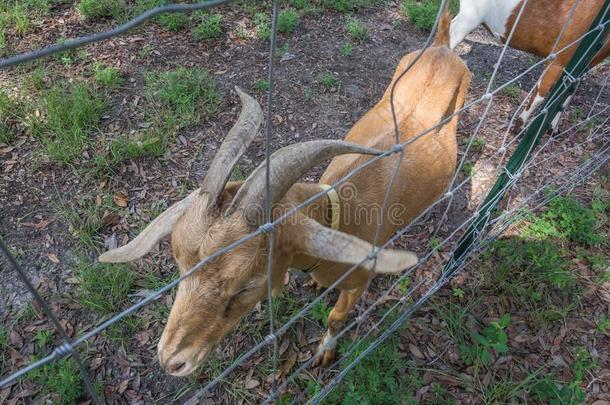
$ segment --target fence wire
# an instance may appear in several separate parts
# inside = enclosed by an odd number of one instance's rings
[[[94,390],[92,380],[78,352],[78,347],[110,326],[158,298],[216,258],[230,252],[236,247],[258,236],[268,235],[268,260],[267,265],[269,334],[243,354],[211,381],[195,393],[187,402],[196,404],[231,373],[263,348],[271,345],[273,374],[271,391],[265,403],[272,403],[316,360],[315,355],[304,362],[278,386],[276,379],[278,366],[278,340],[297,322],[367,260],[375,261],[379,250],[392,246],[421,220],[444,204],[441,219],[434,229],[435,238],[448,216],[455,196],[477,176],[477,169],[458,183],[458,176],[465,164],[473,143],[479,134],[494,102],[494,96],[544,64],[554,61],[558,55],[595,33],[600,37],[608,28],[608,20],[592,28],[574,41],[557,50],[561,37],[574,16],[579,0],[575,4],[550,54],[500,86],[494,88],[496,78],[508,47],[504,45],[488,83],[484,95],[470,102],[432,127],[425,130],[406,141],[401,143],[395,106],[394,91],[399,82],[417,62],[425,50],[430,46],[439,23],[440,13],[436,18],[433,29],[416,57],[399,75],[391,88],[390,105],[393,122],[395,143],[394,147],[368,160],[331,185],[329,189],[318,193],[274,219],[271,215],[270,196],[270,161],[273,133],[274,58],[277,45],[277,22],[281,1],[273,0],[272,24],[268,66],[268,83],[265,146],[265,223],[253,232],[203,259],[187,272],[150,295],[73,340],[69,339],[54,313],[38,293],[4,243],[0,239],[1,250],[59,332],[64,342],[46,356],[7,376],[0,382],[0,389],[33,370],[69,355],[73,356],[78,365],[93,403],[103,403]],[[459,161],[447,192],[388,240],[378,246],[382,221],[377,224],[371,254],[360,262],[352,266],[327,289],[306,305],[295,315],[276,329],[272,301],[272,269],[276,227],[300,210],[346,182],[356,174],[382,159],[393,157],[397,161],[385,192],[381,214],[386,211],[392,187],[399,179],[400,166],[404,156],[409,154],[409,145],[425,136],[429,136],[459,114],[483,102],[484,109]],[[405,272],[369,306],[338,332],[337,339],[356,329],[356,338],[344,355],[318,377],[321,382],[329,375],[329,371],[341,366],[341,370],[308,403],[317,403],[324,399],[359,362],[402,325],[423,304],[461,270],[474,260],[512,224],[522,218],[524,210],[538,198],[536,209],[548,203],[550,199],[568,190],[591,175],[610,160],[610,146],[608,140],[608,105],[595,112],[607,82],[607,77],[585,120],[548,139],[534,151],[528,151],[533,156],[515,173],[511,174],[500,194],[514,189],[525,172],[556,158],[567,150],[538,159],[552,144],[568,137],[584,126],[606,117],[581,144],[606,140],[595,155],[566,175],[557,176],[537,186],[536,190],[517,204],[508,204],[508,208],[493,219],[487,218],[484,228],[476,231],[472,247],[448,274],[442,271],[446,263],[437,263],[432,273],[441,275],[435,279],[429,276],[422,277],[388,310],[360,336],[360,327],[370,320],[375,310],[399,286],[401,281],[413,276],[417,269],[427,264],[437,249],[455,247],[457,237],[478,221],[480,211],[489,214],[488,208],[497,201],[482,204],[477,210],[453,229],[436,248],[423,255],[417,265]],[[187,12],[215,7],[231,2],[231,0],[212,0],[194,4],[175,4],[154,8],[111,30],[90,35],[0,60],[1,69],[120,35],[162,13]],[[499,148],[481,164],[494,163],[496,174],[507,170],[503,164],[508,152],[515,147],[527,130],[527,126],[508,140],[518,114],[535,90],[535,86],[523,102],[512,115]],[[348,364],[344,364],[354,350],[379,329],[394,311],[399,314],[395,321]],[[529,0],[524,0],[505,44],[510,42]],[[548,105],[568,94],[575,86],[567,86],[557,93],[549,95]],[[543,109],[529,119],[531,123],[541,116],[548,123],[548,112]],[[560,185],[553,195],[540,197],[549,185]],[[302,391],[293,401],[298,402],[306,399]],[[422,290],[415,302],[409,302]],[[581,77],[575,77],[575,85],[580,82]],[[441,11],[448,0],[442,0]],[[540,137],[544,125],[535,136]]]

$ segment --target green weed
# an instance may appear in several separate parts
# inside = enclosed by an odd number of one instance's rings
[[[98,85],[106,89],[111,90],[117,89],[119,87],[124,83],[124,79],[121,73],[117,68],[109,66],[105,66],[101,64],[95,64],[94,69],[94,79]]]
[[[269,40],[271,36],[271,29],[268,16],[263,13],[256,13],[254,16],[254,20],[255,28],[258,38],[265,40]]]
[[[87,19],[93,21],[107,18],[118,18],[125,8],[125,4],[124,0],[80,0],[78,7],[78,12]]]
[[[419,1],[413,0],[404,0],[403,5],[403,12],[415,25],[419,29],[428,31],[432,29],[442,0],[423,0]],[[459,6],[458,0],[452,0],[451,7],[451,11],[455,14]]]
[[[340,82],[338,78],[332,73],[329,72],[324,74],[319,77],[318,82],[319,84],[327,89],[335,88],[339,86]]]
[[[90,135],[96,128],[107,105],[105,98],[93,88],[82,81],[66,85],[55,85],[41,95],[41,105],[45,114],[43,119],[40,123],[40,129],[47,155],[54,160],[68,163],[77,158],[89,142]]]
[[[126,347],[128,343],[142,327],[143,323],[141,318],[137,316],[129,316],[122,319],[118,322],[110,326],[104,333],[104,334],[108,341]]]
[[[42,387],[42,394],[50,394],[54,397],[53,403],[62,404],[73,404],[78,402],[77,400],[85,395],[85,387],[79,371],[73,359],[63,359],[56,361],[50,363],[34,370],[29,373],[29,377],[37,384]]]
[[[328,322],[328,316],[330,313],[331,309],[324,300],[320,300],[312,307],[309,313],[310,317],[315,321],[321,323],[326,327]]]
[[[265,91],[265,92],[269,90],[269,81],[265,79],[260,79],[255,83],[254,88],[259,91]]]
[[[55,203],[53,206],[54,210],[68,225],[70,234],[84,247],[88,249],[97,249],[99,242],[96,238],[98,231],[103,227],[102,218],[104,209],[114,209],[109,201],[100,207],[90,199],[83,198],[72,204],[65,202]]]
[[[506,353],[508,350],[508,337],[505,331],[510,322],[510,314],[504,314],[501,318],[499,322],[493,322],[483,330],[481,334],[475,331],[471,332],[472,345],[460,345],[459,349],[462,359],[466,365],[472,365],[478,368],[482,365],[488,365],[491,358],[492,351],[499,353]]]
[[[482,150],[486,144],[486,139],[482,137],[477,137],[472,140],[471,147],[473,151],[478,152]]]
[[[340,50],[341,54],[346,57],[348,57],[352,55],[353,51],[353,47],[351,43],[347,43],[343,44]]]
[[[515,83],[511,83],[503,88],[503,93],[509,97],[513,99],[519,98],[518,97],[520,93],[520,89],[519,86]]]
[[[223,29],[222,25],[223,19],[222,15],[218,14],[204,14],[201,18],[199,23],[193,30],[194,37],[198,40],[207,40],[219,38],[223,34]]]
[[[0,143],[4,143],[7,144],[13,141],[18,135],[20,131],[20,125],[24,122],[26,113],[23,103],[15,97],[10,96],[6,93],[0,90]]]
[[[216,82],[209,75],[206,71],[194,68],[190,69],[181,67],[175,70],[159,73],[148,73],[145,78],[145,94],[148,99],[159,104],[165,109],[171,112],[182,125],[188,125],[199,121],[202,116],[207,116],[216,112],[220,101],[220,97],[217,92]]]
[[[364,41],[369,39],[369,31],[358,19],[354,18],[350,18],[346,23],[345,28],[346,33],[352,40],[359,41]]]
[[[188,15],[185,13],[164,13],[155,17],[155,21],[165,28],[170,31],[180,31],[188,25],[190,20]],[[137,0],[135,5],[132,10],[132,16],[138,15],[148,10],[153,8],[170,4],[170,2],[166,0]]]
[[[523,236],[537,240],[544,240],[550,238],[555,238],[563,240],[568,240],[590,246],[596,245],[605,242],[605,237],[597,232],[599,226],[599,222],[597,216],[599,212],[591,208],[586,208],[571,197],[559,197],[552,200],[547,211],[542,215],[528,218],[529,223],[523,232]]]
[[[382,4],[388,0],[319,0],[319,2],[322,7],[342,13],[352,12],[359,8]]]
[[[132,287],[135,279],[135,274],[130,265],[120,264],[91,264],[87,262],[80,262],[76,270],[76,276],[79,280],[79,300],[82,305],[92,310],[103,314],[112,313],[128,300],[128,294]]]
[[[475,168],[474,164],[470,163],[471,162],[466,162],[462,167],[462,172],[463,172],[465,176],[470,177],[475,173]]]
[[[292,11],[288,10],[283,10],[278,14],[277,27],[278,32],[287,34],[293,32],[299,22],[299,18],[297,14]]]
[[[42,329],[37,332],[35,336],[36,342],[36,344],[39,350],[42,350],[46,348],[53,340],[53,332],[49,330]]]

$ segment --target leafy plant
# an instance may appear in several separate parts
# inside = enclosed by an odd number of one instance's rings
[[[267,40],[271,37],[271,29],[267,15],[263,13],[255,13],[254,18],[255,28],[257,35],[260,39]]]
[[[515,99],[519,96],[520,92],[520,90],[519,86],[515,83],[511,83],[503,88],[503,92],[509,97],[513,99]]]
[[[351,43],[347,43],[343,44],[340,50],[340,51],[342,55],[347,57],[352,55],[353,51],[353,47]]]
[[[255,84],[255,89],[261,91],[268,91],[269,89],[269,84],[268,80],[264,79],[259,79]]]
[[[215,82],[206,71],[194,68],[190,69],[182,67],[175,70],[159,73],[148,73],[145,78],[145,93],[147,98],[158,103],[164,108],[173,113],[180,122],[185,125],[198,121],[201,115],[207,116],[216,112],[220,100]]]
[[[333,74],[329,72],[320,76],[318,80],[318,83],[324,87],[328,89],[334,88],[338,86],[340,83],[339,79]]]
[[[51,159],[63,162],[72,162],[89,143],[89,137],[99,123],[107,105],[105,98],[93,88],[84,82],[76,82],[66,85],[55,84],[52,88],[41,95],[41,106],[45,113],[40,124],[40,129],[47,154]]]
[[[54,398],[54,403],[63,404],[72,404],[77,403],[77,400],[85,394],[84,384],[74,360],[70,359],[63,359],[49,363],[39,368],[32,370],[29,375],[33,381],[42,387],[42,392],[46,394],[51,394]]]
[[[81,262],[76,270],[76,275],[80,283],[80,288],[79,301],[86,307],[100,313],[111,313],[127,301],[129,292],[133,285],[135,278],[135,274],[130,265],[120,264],[93,264]]]
[[[222,15],[218,14],[204,14],[201,19],[198,25],[194,28],[193,32],[195,39],[200,40],[206,40],[219,38],[222,35],[223,31],[222,23],[223,19]]]
[[[559,197],[552,200],[547,211],[540,216],[527,218],[530,223],[523,232],[523,236],[539,240],[543,240],[549,238],[556,238],[584,244],[590,246],[604,242],[605,238],[597,232],[599,222],[596,216],[597,212],[593,209],[589,209],[584,207],[571,197]]]
[[[112,17],[118,17],[125,7],[124,0],[80,0],[78,7],[79,12],[88,20],[95,20]]]
[[[425,30],[431,30],[433,26],[441,4],[441,0],[423,0],[419,1],[413,0],[404,0],[403,5],[403,12],[415,25],[418,29]],[[459,6],[458,0],[451,0],[451,12],[456,13]]]
[[[327,326],[328,318],[329,312],[330,314],[331,309],[324,300],[320,300],[311,308],[310,313],[310,317],[317,322],[321,323],[325,326]]]
[[[298,15],[292,11],[288,10],[284,10],[279,13],[277,23],[277,28],[278,32],[283,33],[289,33],[293,32],[297,25],[298,25],[299,19]]]
[[[124,79],[121,73],[117,68],[109,66],[105,66],[97,63],[94,67],[94,78],[97,84],[106,89],[112,90],[118,88],[124,83]]]
[[[480,333],[475,332],[471,332],[471,337],[473,345],[469,346],[465,345],[460,345],[460,354],[465,364],[477,367],[488,364],[491,357],[492,350],[499,353],[504,353],[508,351],[508,337],[505,331],[510,322],[510,315],[507,313],[502,316],[499,322],[494,321]]]
[[[354,18],[350,18],[346,23],[345,28],[347,35],[352,39],[358,41],[366,41],[369,37],[369,31],[358,19]]]

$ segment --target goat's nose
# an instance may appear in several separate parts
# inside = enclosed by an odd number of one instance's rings
[[[166,368],[167,372],[174,374],[179,372],[186,366],[186,362],[180,360],[172,361],[171,360],[167,363]]]

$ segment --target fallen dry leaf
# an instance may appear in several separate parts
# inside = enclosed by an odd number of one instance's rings
[[[54,254],[52,253],[50,253],[47,255],[50,261],[56,264],[60,263],[60,261],[58,257]]]
[[[128,198],[126,194],[122,192],[118,192],[114,194],[113,199],[113,200],[117,206],[124,208],[128,206]]]

